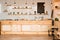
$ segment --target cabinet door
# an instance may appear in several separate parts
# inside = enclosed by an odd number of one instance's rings
[[[11,31],[11,25],[4,25],[0,26],[2,27],[1,31],[6,31],[4,32]]]
[[[31,31],[31,29],[30,25],[22,25],[22,31],[29,31],[27,32]]]
[[[21,32],[21,25],[12,25],[12,32]]]
[[[31,25],[31,31],[36,31],[34,32],[42,31],[40,29],[40,25]]]

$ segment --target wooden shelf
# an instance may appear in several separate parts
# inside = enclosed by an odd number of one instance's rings
[[[27,7],[29,6],[23,7],[21,7],[17,6],[16,8],[16,6],[12,9],[32,9],[32,7]]]
[[[33,9],[31,8],[12,8],[15,9]]]

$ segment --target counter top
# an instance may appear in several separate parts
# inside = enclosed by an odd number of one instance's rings
[[[1,21],[53,21],[51,19],[47,19],[39,20],[32,20],[20,19],[21,20],[17,19],[15,20],[9,19],[5,20],[0,20]]]
[[[41,21],[43,20],[39,21],[41,20],[37,21],[28,21],[24,20],[14,21],[4,20],[6,21],[1,21],[2,24],[44,24],[42,25],[47,24],[52,24],[52,21],[50,20],[45,20]]]

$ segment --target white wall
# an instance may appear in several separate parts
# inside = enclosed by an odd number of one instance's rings
[[[55,2],[54,5],[54,14],[54,18],[59,18],[60,21],[60,16],[57,14],[60,14],[60,9],[60,8],[58,9],[59,8],[55,8],[55,6],[56,6],[60,7],[60,4],[60,2]]]
[[[8,13],[11,12],[17,12],[17,11],[25,13],[28,12],[26,13],[30,13],[34,14],[34,11],[37,11],[37,2],[45,2],[44,6],[45,4],[45,14],[46,12],[47,11],[48,11],[48,15],[45,15],[44,18],[46,18],[50,19],[51,17],[51,13],[52,9],[51,0],[27,0],[27,5],[25,5],[26,0],[16,0],[17,4],[16,6],[24,7],[29,6],[33,7],[31,8],[33,9],[21,9],[15,10],[11,9],[9,10],[9,7],[6,7],[4,3],[7,1],[7,3],[12,5],[13,6],[14,6],[13,2],[15,1],[13,0],[1,0],[0,3],[2,7],[1,7],[0,20],[3,19],[19,19],[25,17],[25,18],[29,18],[30,17],[32,19],[36,18],[32,15],[31,16],[27,15],[23,16],[24,15],[19,16],[15,15],[17,16],[9,16]],[[6,13],[2,11],[5,9],[7,9],[10,11],[8,12]],[[34,2],[34,5],[31,4]],[[38,16],[41,17],[41,16],[42,15]]]
[[[54,18],[58,18],[60,22],[60,1],[59,2],[55,2],[53,3],[54,7],[53,5],[54,13]],[[55,8],[55,6],[58,6],[59,8]]]

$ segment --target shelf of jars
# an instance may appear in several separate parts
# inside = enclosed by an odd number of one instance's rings
[[[19,12],[9,12],[8,15],[33,15],[37,13],[29,13],[25,12],[27,13]]]
[[[40,17],[35,16],[32,18],[33,17],[27,18],[24,16],[24,18],[20,18],[14,19],[4,19],[0,20],[1,21],[44,21],[48,20],[48,18]]]
[[[32,9],[32,6],[7,6],[8,8],[17,9]]]
[[[20,11],[21,10],[22,11],[32,10],[33,9],[32,6],[7,6],[6,9],[3,10],[3,12],[6,12],[6,13],[10,11],[13,12],[14,15],[14,12],[16,12],[17,10]],[[19,14],[19,12],[17,12]],[[13,12],[13,11],[15,11]]]
[[[18,10],[22,10],[23,9],[24,10],[25,9],[25,11],[28,11],[26,9],[31,10],[33,8],[13,8],[11,9],[16,11],[13,12],[13,13]],[[5,13],[9,12],[8,9],[4,9],[3,12],[7,12]],[[19,13],[18,11],[17,13]],[[11,13],[11,12],[10,11],[10,13]]]
[[[27,7],[29,6],[23,7],[18,7],[20,6],[12,8],[15,9],[32,9],[32,7]]]
[[[18,12],[13,11],[15,12],[11,11],[13,12],[8,12],[8,15],[48,15],[47,11],[46,13],[40,13],[42,14],[35,12],[37,11],[28,12],[30,11],[26,12],[22,12],[18,11]],[[26,11],[26,10],[25,9],[25,11]]]
[[[22,13],[16,12],[18,13],[12,12],[14,13],[8,13],[8,15],[39,15],[41,14],[31,13]]]
[[[20,20],[29,21],[37,21],[44,20],[48,20],[48,18],[45,18],[45,16],[48,17],[48,15],[38,15],[40,14],[32,15],[27,15],[19,14],[21,15],[17,14],[19,15],[14,14],[16,15],[9,15],[10,18],[6,19],[1,19],[4,21],[5,20],[16,21],[20,21],[18,20],[22,21]],[[17,18],[16,19],[16,17],[17,17]],[[12,20],[12,18],[13,18],[13,19]]]

